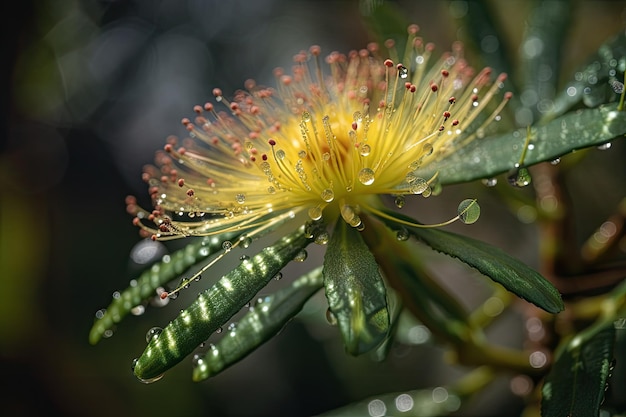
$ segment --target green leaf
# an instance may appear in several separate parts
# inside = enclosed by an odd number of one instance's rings
[[[626,112],[617,110],[616,103],[593,109],[579,110],[555,119],[543,126],[531,128],[531,143],[533,147],[527,150],[523,165],[528,166],[542,162],[554,160],[572,151],[602,144],[626,134]],[[477,139],[438,162],[426,166],[415,173],[418,177],[429,178],[437,171],[439,180],[442,184],[460,183],[495,176],[513,169],[522,154],[527,134],[526,129],[520,129],[509,133]]]
[[[248,302],[289,262],[301,252],[311,241],[309,234],[304,232],[304,226],[277,241],[273,246],[266,248],[252,258],[244,260],[239,266],[224,276],[208,290],[202,292],[191,306],[182,312],[159,334],[151,339],[143,354],[133,364],[133,371],[138,378],[145,381],[152,381],[187,356],[236,313]]]
[[[553,108],[550,114],[546,116],[550,118],[560,115],[581,101],[588,107],[595,107],[601,104],[617,100],[619,95],[611,88],[611,81],[615,79],[623,83],[623,78],[626,67],[626,32],[623,32],[604,43],[582,68],[575,73],[572,79],[555,99]]]
[[[615,329],[612,320],[602,326],[593,327],[586,331],[575,336],[556,353],[556,360],[550,372],[546,378],[542,390],[542,417],[583,416],[598,416],[600,407],[605,394],[605,388],[610,370],[610,366],[613,356],[613,348],[615,340]]]
[[[541,275],[520,261],[510,256],[501,250],[482,241],[474,239],[439,229],[404,226],[416,237],[437,251],[450,255],[475,268],[488,277],[504,286],[509,291],[551,313],[558,313],[564,309],[564,305],[559,293],[553,285]],[[388,210],[386,213],[402,221],[415,222],[409,218]],[[383,219],[391,227],[398,227],[393,220]]]
[[[214,237],[205,237],[198,239],[170,255],[165,255],[161,260],[145,271],[127,288],[111,301],[101,318],[96,320],[90,332],[89,340],[92,345],[98,343],[105,333],[113,328],[115,324],[120,322],[133,308],[140,305],[157,296],[156,289],[176,278],[194,265],[221,250],[223,241],[235,238],[242,233],[232,233]]]
[[[369,351],[377,347],[388,335],[390,323],[390,318],[388,310],[385,285],[379,271],[377,263],[362,239],[360,232],[343,221],[338,220],[327,249],[324,260],[324,284],[330,310],[336,319],[343,339],[346,350],[349,354],[358,355]]]
[[[312,296],[323,286],[322,267],[319,267],[309,273],[297,279],[289,286],[261,299],[259,303],[251,307],[249,312],[237,323],[235,328],[228,331],[215,345],[211,345],[206,353],[194,358],[193,381],[201,381],[216,375],[225,369],[244,358],[264,343],[280,332],[283,328],[302,308],[308,299]]]

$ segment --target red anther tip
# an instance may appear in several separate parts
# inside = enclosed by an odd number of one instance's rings
[[[394,64],[392,60],[391,59],[387,59],[384,61],[384,65],[389,68],[393,67]]]
[[[192,189],[188,189],[190,190],[187,190],[186,194],[190,197],[194,196],[195,195],[195,191]]]
[[[234,102],[230,104],[230,107],[232,111],[234,111],[239,109],[239,107],[238,103],[234,103]]]
[[[502,82],[506,80],[508,78],[508,74],[504,73],[500,73],[498,77],[498,81]]]
[[[178,185],[179,187],[183,187],[185,183],[184,178],[183,180],[182,178],[178,180]]]
[[[455,97],[450,97],[448,101],[449,101],[450,105],[451,104],[455,103],[456,99]]]
[[[405,82],[405,87],[406,89],[410,89],[411,85],[411,83],[409,82]]]
[[[193,108],[194,112],[199,113],[197,114],[201,114],[203,111],[202,107],[199,105],[195,105]]]
[[[395,41],[392,39],[387,39],[384,43],[385,47],[388,48],[393,48],[395,45]]]
[[[441,75],[444,77],[448,77],[449,75],[449,71],[444,69],[444,70],[441,71]]]
[[[355,122],[353,122],[351,126],[353,130],[355,130],[356,131],[358,127],[358,124]]]
[[[186,126],[191,123],[190,119],[187,118],[183,118],[181,121],[182,124]]]
[[[396,66],[397,70],[400,71],[403,67],[404,69],[404,65],[402,63],[398,63]]]
[[[443,116],[445,118],[449,118],[451,115],[452,114],[448,111],[444,111]]]
[[[270,139],[269,138],[268,143],[270,146],[274,146],[276,145],[276,141],[274,139]]]
[[[510,100],[513,96],[513,93],[511,92],[506,92],[504,96],[505,101],[506,100]]]
[[[262,159],[263,161],[267,161],[268,157],[267,154],[262,154]]]
[[[150,237],[152,241],[156,241],[157,240],[157,236],[153,234],[154,235],[150,235],[152,236]]]
[[[416,87],[415,85],[411,85],[409,90],[412,94],[413,93],[416,91]]]
[[[375,42],[371,42],[367,45],[367,49],[371,52],[377,52],[379,48],[379,45]]]
[[[433,43],[427,43],[425,47],[427,51],[432,52],[435,48],[435,44]]]
[[[321,53],[321,47],[318,45],[312,45],[309,50],[312,55],[315,56],[319,56]]]
[[[446,128],[442,125],[441,125],[438,130],[440,131],[440,132],[444,130]]]
[[[452,121],[452,125],[455,126],[457,126],[459,124],[459,120],[456,119]]]
[[[167,144],[164,146],[164,150],[169,153],[172,152],[173,148],[174,147],[170,144]]]
[[[135,226],[139,226],[141,222],[139,218],[138,217],[134,217],[132,221],[133,225]]]
[[[186,149],[184,147],[180,147],[177,152],[181,155],[184,155],[186,153]]]
[[[204,105],[204,109],[207,111],[213,111],[213,104],[211,103],[205,103]]]
[[[214,88],[212,92],[215,97],[219,97],[223,95],[222,90],[218,88]]]
[[[438,87],[437,84],[432,84],[431,86],[431,90],[432,92],[436,92],[438,91]]]
[[[166,299],[169,295],[169,293],[165,291],[161,293],[159,297],[160,297],[161,301],[162,300]]]

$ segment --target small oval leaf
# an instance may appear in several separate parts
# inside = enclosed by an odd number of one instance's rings
[[[339,220],[327,248],[324,260],[324,284],[330,310],[336,318],[347,352],[353,355],[365,353],[377,347],[388,335],[390,323],[385,286],[379,271],[377,263],[362,239],[360,232],[343,221]]]

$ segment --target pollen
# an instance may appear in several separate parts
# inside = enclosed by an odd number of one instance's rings
[[[146,167],[143,177],[148,184],[155,209],[148,213],[131,200],[127,210],[136,217],[134,221],[146,233],[159,239],[216,234],[236,230],[249,233],[301,214],[305,219],[333,221],[340,218],[355,228],[361,227],[359,213],[371,207],[372,196],[430,195],[437,178],[419,178],[414,172],[419,168],[436,163],[479,137],[512,96],[500,92],[506,76],[502,74],[492,82],[492,69],[473,70],[464,59],[462,44],[455,43],[450,51],[434,57],[434,45],[426,43],[418,36],[418,26],[410,25],[404,54],[400,58],[394,41],[386,41],[383,48],[372,42],[367,48],[345,54],[333,51],[324,58],[317,45],[294,56],[294,65],[289,75],[281,67],[274,70],[275,86],[264,87],[251,80],[246,81],[243,89],[227,97],[218,87],[213,90],[214,102],[193,106],[194,118],[181,120],[187,136],[182,140],[170,136],[163,150],[157,153],[154,166]]]

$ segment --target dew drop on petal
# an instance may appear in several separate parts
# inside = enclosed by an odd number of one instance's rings
[[[284,150],[281,149],[277,151],[276,152],[275,154],[277,159],[282,160],[284,159],[286,155]]]
[[[369,155],[371,151],[371,149],[370,145],[366,144],[361,144],[359,148],[359,152],[361,156],[365,157]]]
[[[240,193],[235,196],[236,201],[240,204],[244,204],[246,200],[246,199],[245,195]]]
[[[425,192],[429,187],[428,183],[425,179],[421,178],[416,178],[411,184],[410,189],[409,189],[412,194],[421,194]]]
[[[480,215],[480,207],[476,201],[472,199],[464,199],[459,205],[457,210],[459,218],[459,220],[465,224],[470,224],[474,223],[479,219]]]
[[[223,250],[227,252],[231,250],[233,246],[232,242],[231,242],[227,240],[222,243],[222,246]]]
[[[147,343],[148,343],[152,340],[160,335],[163,331],[163,329],[159,327],[153,327],[147,331],[145,338]]]
[[[332,202],[334,199],[334,193],[332,189],[328,188],[322,191],[321,196],[322,200],[323,200],[326,202]]]
[[[320,219],[322,216],[322,209],[319,207],[313,207],[308,210],[308,214],[311,219],[315,221]]]
[[[358,175],[359,182],[364,185],[370,185],[374,182],[375,178],[375,174],[373,170],[369,168],[364,168],[362,169],[361,169]]]
[[[305,122],[309,122],[311,120],[311,116],[309,112],[305,111],[302,114],[302,121]]]
[[[394,200],[394,203],[398,209],[404,207],[406,200],[404,196],[396,196]]]

